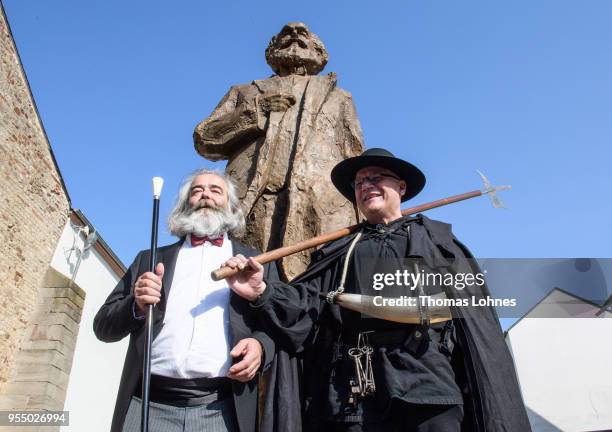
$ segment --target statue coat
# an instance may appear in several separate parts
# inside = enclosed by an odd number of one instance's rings
[[[361,154],[363,147],[362,133],[351,94],[337,87],[335,73],[325,75],[291,75],[283,77],[275,76],[270,78],[232,87],[209,117],[196,126],[194,134],[194,145],[199,154],[212,161],[228,160],[226,171],[237,184],[239,197],[247,219],[247,231],[242,241],[263,250],[268,250],[299,242],[324,232],[334,230],[356,222],[357,209],[336,191],[330,180],[330,171],[341,160]],[[261,96],[270,93],[292,94],[297,102],[286,111],[263,113],[259,103]],[[309,262],[309,253],[306,251],[283,259],[279,267],[284,278],[289,280],[304,270]]]

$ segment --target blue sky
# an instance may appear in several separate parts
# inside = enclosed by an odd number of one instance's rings
[[[161,211],[164,220],[183,176],[201,166],[224,168],[224,163],[209,163],[195,153],[191,136],[195,125],[209,114],[230,86],[271,75],[263,55],[269,39],[288,21],[303,21],[325,42],[331,58],[324,72],[337,72],[339,86],[352,92],[368,147],[385,147],[423,169],[428,180],[425,190],[411,203],[417,204],[482,187],[475,170],[483,170],[494,183],[513,185],[503,196],[508,209],[494,210],[486,199],[477,199],[428,212],[431,217],[453,223],[455,233],[480,257],[609,257],[612,236],[610,187],[612,183],[611,154],[612,122],[612,3],[606,1],[424,2],[212,2],[3,0],[4,6],[42,118],[74,207],[81,209],[127,266],[138,251],[149,246],[151,207],[150,178],[157,175],[166,178]],[[164,226],[160,233],[160,245],[172,242]]]

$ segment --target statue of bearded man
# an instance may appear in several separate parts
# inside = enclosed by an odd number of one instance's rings
[[[247,217],[247,227],[243,242],[264,251],[299,242],[324,232],[336,229],[356,222],[357,214],[355,207],[337,192],[329,180],[331,168],[343,159],[361,154],[363,150],[362,132],[350,93],[336,87],[336,74],[318,75],[327,64],[328,54],[321,40],[302,23],[288,23],[270,42],[266,52],[266,60],[276,74],[270,78],[232,87],[212,113],[195,128],[194,137],[195,148],[200,155],[212,161],[228,160],[226,171],[237,185],[242,207]],[[286,281],[302,272],[309,263],[309,254],[305,252],[284,258],[279,268]]]

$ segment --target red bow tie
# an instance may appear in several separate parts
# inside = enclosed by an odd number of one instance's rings
[[[203,244],[207,241],[211,243],[213,245],[219,247],[221,247],[223,243],[224,238],[223,236],[216,238],[211,238],[207,236],[200,237],[195,235],[191,234],[191,243],[192,247],[194,247],[199,246]]]

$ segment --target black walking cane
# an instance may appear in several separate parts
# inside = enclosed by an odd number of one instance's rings
[[[148,305],[147,308],[145,325],[146,327],[143,372],[142,405],[141,428],[141,432],[148,432],[150,383],[151,373],[151,355],[152,339],[153,317],[153,305]],[[152,179],[153,187],[153,212],[152,225],[149,270],[151,272],[155,272],[157,244],[157,240],[159,213],[159,201],[164,180],[160,177],[155,177]]]

